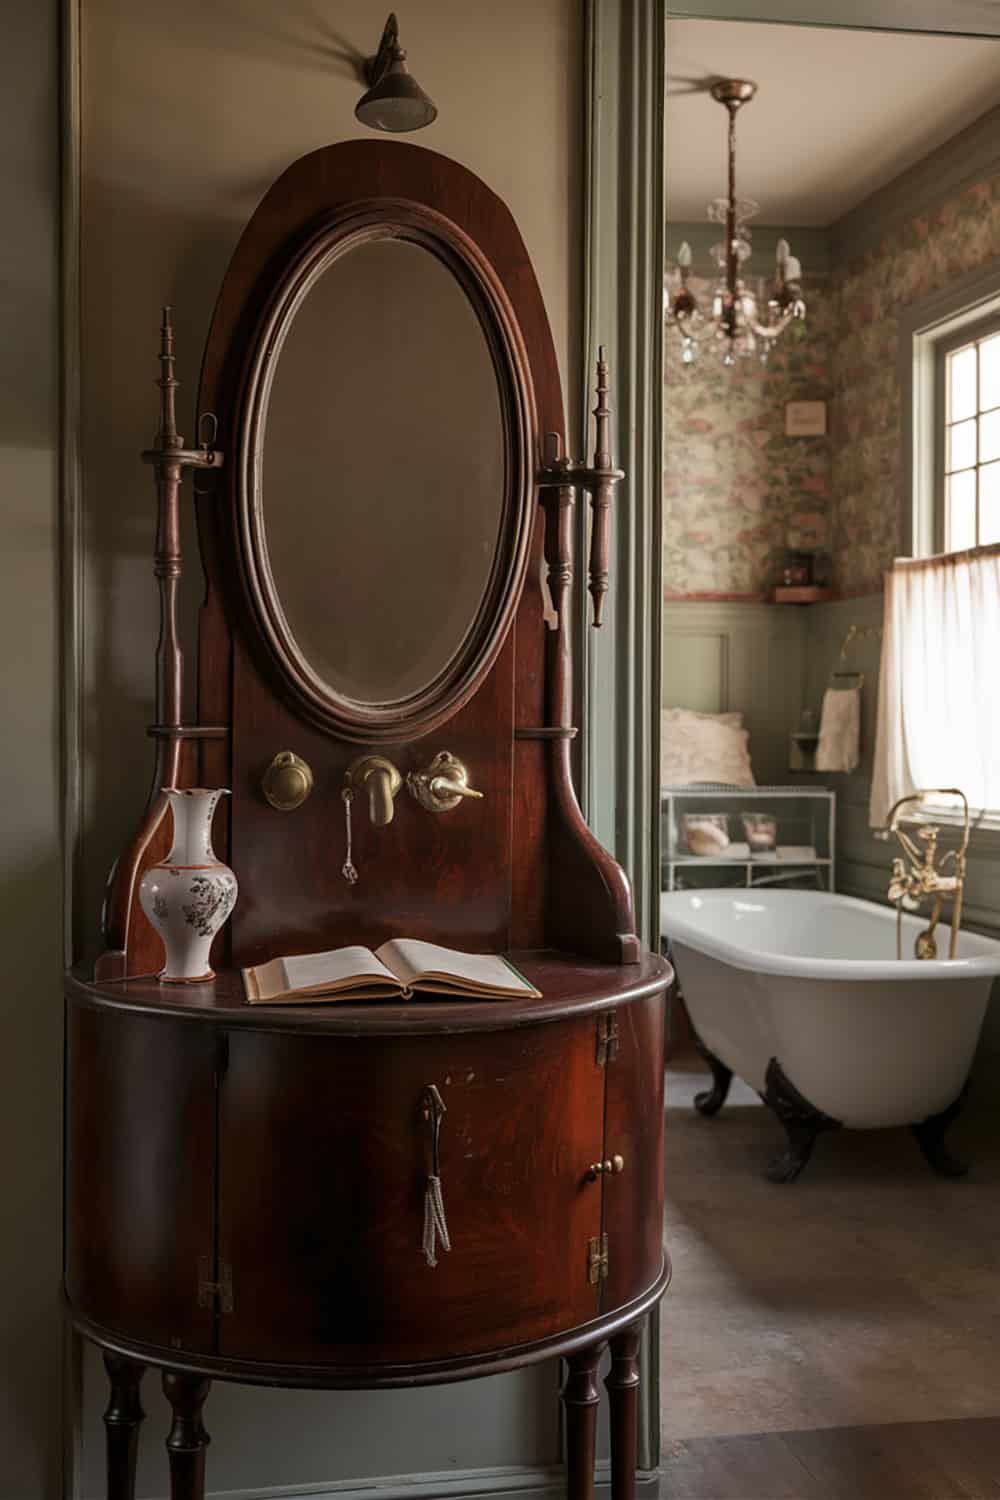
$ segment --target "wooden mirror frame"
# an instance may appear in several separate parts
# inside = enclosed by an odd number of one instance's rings
[[[529,365],[514,312],[496,272],[474,241],[441,212],[412,201],[388,197],[355,203],[331,215],[285,265],[252,334],[240,383],[234,438],[235,477],[230,489],[233,527],[247,611],[272,681],[301,715],[316,726],[351,741],[368,744],[418,739],[437,728],[468,701],[491,669],[509,631],[516,610],[529,557],[534,517],[534,456],[535,406]],[[424,247],[449,269],[472,306],[487,343],[496,376],[504,429],[504,491],[498,543],[485,593],[458,650],[427,685],[405,698],[370,703],[341,694],[309,665],[288,625],[268,560],[261,479],[261,457],[270,389],[286,334],[312,288],[334,262],[362,244],[395,238]]]
[[[157,652],[156,759],[148,805],[109,882],[99,980],[154,974],[162,962],[162,945],[137,901],[140,876],[170,848],[167,788],[201,785],[232,788],[226,827],[216,829],[216,849],[239,872],[240,904],[212,950],[216,970],[360,940],[373,947],[404,929],[414,937],[485,951],[556,949],[603,965],[641,961],[628,879],[586,826],[573,788],[570,634],[574,510],[587,492],[594,512],[589,578],[596,613],[606,588],[609,490],[622,475],[611,463],[607,363],[598,359],[595,456],[591,467],[568,460],[558,364],[542,297],[523,241],[504,202],[461,164],[409,143],[358,140],[328,146],[295,161],[270,187],[246,227],[226,271],[206,343],[198,399],[198,449],[185,451],[174,420],[173,336],[166,318],[161,338],[161,431],[145,459],[155,466],[158,518],[155,554],[163,626]],[[380,223],[434,236],[436,253],[453,256],[493,331],[512,424],[506,543],[478,636],[403,727],[396,710],[361,731],[349,704],[344,725],[331,728],[329,703],[308,715],[263,638],[239,558],[240,442],[262,330],[311,254]],[[363,879],[352,886],[343,878],[344,778],[361,744],[384,746],[402,774],[417,771],[442,747],[468,765],[485,799],[439,817],[401,798],[392,832],[366,830]],[[197,710],[193,724],[181,716],[183,660],[176,615],[181,478],[191,467],[206,591],[199,616]],[[304,809],[276,810],[263,787],[276,752],[290,750],[311,767],[314,785]],[[426,746],[434,726],[448,740]]]

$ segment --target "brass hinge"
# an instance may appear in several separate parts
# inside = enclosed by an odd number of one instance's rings
[[[220,1262],[219,1281],[211,1280],[211,1260],[209,1256],[200,1256],[198,1260],[198,1306],[204,1308],[217,1307],[219,1314],[231,1314],[233,1310],[233,1293],[232,1268],[224,1262]]]
[[[619,1042],[617,1015],[615,1009],[599,1014],[597,1021],[596,1061],[598,1066],[603,1066],[617,1057]]]
[[[591,1238],[588,1243],[588,1284],[595,1285],[607,1278],[609,1265],[608,1244],[608,1236],[606,1232],[597,1237]]]

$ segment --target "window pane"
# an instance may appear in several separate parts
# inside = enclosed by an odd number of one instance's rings
[[[980,511],[979,530],[979,542],[982,546],[1000,541],[1000,461],[985,465],[980,471],[979,488]]]
[[[976,345],[971,345],[948,356],[948,420],[954,422],[974,415],[976,408]]]
[[[979,461],[983,463],[1000,458],[1000,410],[985,414],[980,418],[979,429]]]
[[[946,467],[947,472],[973,467],[977,461],[976,444],[976,420],[972,419],[956,424],[948,429],[948,447]]]
[[[980,410],[1000,406],[1000,333],[987,339],[983,340],[980,346],[980,395],[979,400]]]
[[[951,476],[946,480],[947,502],[947,520],[945,546],[948,551],[962,550],[976,545],[976,471],[966,471]]]

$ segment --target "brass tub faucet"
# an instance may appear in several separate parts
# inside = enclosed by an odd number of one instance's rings
[[[904,909],[916,911],[925,898],[933,897],[929,925],[915,939],[915,956],[922,960],[936,959],[938,954],[935,930],[940,919],[944,897],[952,898],[952,913],[948,958],[954,958],[961,920],[970,820],[968,799],[959,788],[920,789],[898,800],[891,809],[885,827],[876,831],[875,837],[886,840],[894,834],[903,851],[903,856],[894,858],[887,895],[897,908],[897,958],[902,958],[902,914]],[[946,851],[938,861],[939,826],[929,822],[920,827],[914,839],[902,829],[902,809],[911,804],[921,805],[931,798],[956,797],[961,799],[963,814],[962,840],[958,848]]]

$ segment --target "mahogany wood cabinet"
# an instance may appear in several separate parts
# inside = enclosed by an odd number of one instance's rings
[[[594,463],[574,464],[565,455],[562,403],[551,336],[531,265],[507,208],[471,172],[416,146],[371,140],[332,145],[293,164],[264,198],[232,257],[207,342],[199,392],[197,446],[186,449],[176,427],[173,334],[165,317],[160,355],[161,423],[152,451],[158,503],[155,569],[163,619],[157,655],[156,761],[151,799],[110,878],[101,959],[67,975],[65,1293],[76,1329],[104,1350],[112,1397],[106,1412],[109,1500],[132,1500],[146,1366],[156,1366],[174,1413],[167,1442],[172,1500],[203,1500],[208,1436],[202,1417],[212,1378],[317,1389],[376,1388],[465,1380],[562,1355],[568,1486],[572,1500],[591,1500],[598,1398],[598,1362],[609,1343],[613,1500],[630,1500],[634,1480],[641,1319],[670,1277],[663,1244],[663,998],[672,972],[641,951],[626,876],[586,829],[570,778],[571,725],[568,603],[573,577],[571,514],[579,496],[595,507],[589,582],[598,621],[607,582],[608,511],[613,487],[606,364],[600,366]],[[369,452],[338,500],[338,458],[349,433],[317,460],[323,508],[356,501],[371,469],[371,499],[330,543],[330,515],[294,514],[329,578],[318,621],[302,623],[302,600],[283,599],[277,540],[283,514],[300,502],[308,477],[300,437],[292,470],[305,483],[274,496],[275,437],[264,438],[292,329],[317,332],[309,383],[284,409],[296,420],[316,401],[333,426],[343,381],[372,379],[376,408],[387,359],[405,360],[414,335],[405,306],[395,322],[409,331],[372,351],[324,321],[298,317],[325,278],[362,264],[378,274],[384,249],[433,257],[458,284],[497,383],[496,475],[477,471],[478,453],[422,482],[408,457],[396,485]],[[506,953],[542,998],[447,1000],[430,994],[406,1002],[247,1005],[241,967],[295,953],[393,937],[428,938],[464,950]],[[141,877],[170,847],[171,815],[164,790],[227,785],[233,791],[219,840],[241,886],[235,915],[214,942],[214,976],[180,985],[159,978],[163,950],[137,896]],[[398,518],[431,541],[413,564],[420,607],[395,634],[382,619],[328,626],[337,647],[349,635],[351,680],[319,667],[301,641],[320,641],[366,547],[379,548]],[[207,592],[198,624],[198,721],[182,719],[178,598],[181,479],[192,468]],[[446,658],[413,677],[432,614],[456,598],[454,531],[483,575],[468,627],[460,620]],[[398,696],[359,692],[357,663],[376,636],[399,656],[410,686]],[[308,762],[310,790],[299,806],[272,800],[266,777],[280,753]],[[425,767],[460,758],[481,794],[428,797]],[[379,797],[345,799],[358,757],[389,757]],[[420,356],[421,424],[434,420],[430,356]],[[453,485],[446,536],[427,501]],[[370,605],[388,618],[399,601],[384,591]],[[413,454],[433,450],[421,426]]]
[[[468,1005],[425,1003],[416,1018],[402,1006],[256,1013],[244,1007],[231,975],[170,1002],[148,979],[111,989],[71,980],[68,1031],[67,1292],[77,1325],[107,1351],[114,1395],[108,1418],[112,1496],[128,1494],[138,1408],[127,1399],[146,1363],[164,1368],[178,1420],[170,1451],[179,1496],[198,1494],[192,1472],[204,1459],[200,1428],[182,1442],[185,1411],[210,1376],[309,1387],[371,1387],[427,1383],[489,1374],[560,1353],[570,1361],[566,1393],[572,1494],[587,1495],[592,1472],[596,1358],[611,1340],[613,1428],[619,1495],[630,1489],[637,1385],[636,1325],[667,1285],[662,1236],[662,980],[659,960],[611,972],[549,955],[518,955],[519,966],[546,994],[542,1002]],[[424,1192],[434,1146],[424,1096],[433,1083],[445,1106],[439,1140],[440,1174],[452,1248],[430,1267],[422,1250]]]

